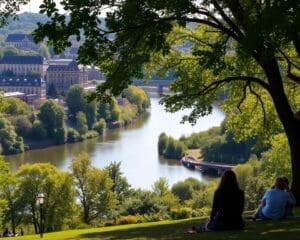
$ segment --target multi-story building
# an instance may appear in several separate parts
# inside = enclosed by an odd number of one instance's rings
[[[33,39],[33,36],[28,34],[9,34],[5,41],[6,45],[16,47],[14,48],[20,49],[26,51],[35,51],[39,49],[40,45],[41,44],[36,44]]]
[[[0,74],[3,75],[14,75],[18,76],[35,75],[39,75],[44,78],[45,74],[46,74],[47,64],[45,60],[42,56],[16,56],[6,55],[1,59],[0,60]]]
[[[25,95],[25,100],[28,96],[28,98],[33,99],[44,99],[46,96],[46,84],[44,80],[40,77],[31,77],[7,76],[0,75],[0,90],[6,93],[11,93],[15,92],[24,93]]]
[[[49,87],[52,83],[55,87],[59,94],[64,95],[65,95],[71,85],[75,84],[79,84],[83,86],[83,87],[87,85],[88,77],[86,70],[84,67],[78,65],[75,60],[69,59],[70,60],[64,59],[57,59],[59,60],[55,60],[49,61],[49,66],[47,70],[47,87]]]
[[[93,66],[88,66],[86,70],[88,74],[88,80],[100,80],[104,81],[106,78],[105,74],[101,73],[97,67]]]

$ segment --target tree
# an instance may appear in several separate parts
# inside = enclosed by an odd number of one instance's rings
[[[87,104],[85,97],[85,93],[83,87],[80,85],[79,85],[76,84],[71,86],[67,93],[66,100],[67,105],[69,113],[71,116],[75,117],[77,112],[81,111],[84,112]]]
[[[9,99],[5,99],[6,105],[4,112],[7,114],[12,115],[28,115],[30,112],[30,107],[26,103],[19,99],[15,98],[7,98]]]
[[[53,98],[57,98],[59,94],[58,94],[55,84],[51,83],[50,82],[47,93],[48,96]]]
[[[31,132],[30,137],[35,140],[44,140],[47,136],[47,132],[43,125],[39,120],[35,120],[32,125],[32,129]]]
[[[122,202],[123,200],[124,202],[125,198],[129,196],[130,185],[129,184],[126,178],[127,177],[124,177],[122,172],[121,171],[121,162],[111,162],[107,168],[109,176],[113,182],[112,191],[113,192],[116,194],[118,200]]]
[[[102,118],[100,118],[99,121],[94,124],[93,129],[99,133],[99,135],[103,135],[105,133],[106,129],[106,123],[104,119]]]
[[[166,134],[167,133],[162,133],[159,135],[158,146],[158,151],[159,155],[162,155],[166,148],[167,147],[169,138],[168,137]]]
[[[5,222],[6,223],[10,222],[11,224],[11,228],[14,235],[16,232],[16,228],[19,222],[21,217],[19,205],[17,201],[16,191],[17,187],[17,182],[15,177],[10,171],[8,163],[5,162],[3,157],[0,157],[0,204],[1,208],[0,215],[0,221],[1,223]]]
[[[227,109],[231,115],[240,115],[244,128],[236,127],[236,132],[247,133],[247,123],[251,122],[250,127],[259,131],[248,131],[248,134],[256,132],[260,137],[267,136],[279,129],[274,118],[279,120],[279,125],[287,135],[290,149],[293,180],[292,189],[300,206],[300,152],[297,148],[300,144],[299,91],[300,78],[299,71],[300,39],[299,35],[300,11],[299,2],[294,0],[280,1],[272,0],[268,1],[228,0],[214,0],[198,1],[188,0],[175,2],[171,1],[149,0],[139,1],[127,0],[120,2],[97,1],[85,5],[79,2],[66,1],[62,3],[65,10],[70,12],[70,21],[60,14],[52,1],[45,1],[41,9],[51,17],[48,23],[40,24],[35,32],[36,40],[42,40],[46,35],[57,52],[70,45],[69,36],[76,35],[79,39],[84,35],[84,42],[79,51],[78,59],[83,63],[92,63],[99,66],[108,73],[106,82],[99,86],[93,97],[106,98],[108,94],[118,95],[130,83],[132,78],[142,78],[144,65],[154,58],[162,65],[173,68],[177,79],[171,88],[176,94],[166,97],[163,101],[170,112],[189,107],[193,108],[191,114],[184,119],[194,122],[199,116],[209,114],[212,110],[212,103],[222,94],[227,93],[231,107]],[[99,27],[99,14],[108,7],[114,10],[106,16],[106,28]],[[182,51],[183,47],[179,48],[170,47],[181,42],[183,44],[188,42],[191,47],[188,51]],[[248,106],[248,120],[245,114],[238,114]],[[81,10],[95,8],[94,14]],[[254,125],[252,120],[261,117],[258,124]],[[180,26],[189,26],[185,31]],[[163,70],[160,66],[156,70]],[[111,38],[113,32],[115,37]]]
[[[74,179],[77,193],[82,209],[82,219],[84,223],[90,224],[94,220],[102,217],[108,214],[116,205],[116,197],[112,190],[113,183],[109,176],[108,171],[95,168],[91,166],[91,161],[89,157],[86,153],[78,154],[78,157],[73,159],[71,167],[72,171],[73,179]]]
[[[28,137],[32,130],[32,124],[28,118],[27,116],[19,116],[15,119],[14,123],[16,131],[16,133],[24,138],[24,137]]]
[[[87,104],[85,108],[85,112],[87,120],[87,122],[89,129],[92,129],[94,124],[96,123],[97,119],[98,102],[94,100],[94,101],[91,102]]]
[[[169,193],[170,192],[169,187],[169,185],[167,179],[163,177],[161,177],[153,184],[152,188],[155,194],[161,197],[162,197]]]
[[[24,146],[22,137],[18,137],[13,126],[12,125],[8,120],[2,117],[1,119],[0,117],[0,141],[2,149],[2,153],[6,155],[7,154],[13,154],[20,153],[24,151]]]
[[[29,214],[30,218],[30,221],[33,225],[36,233],[40,232],[39,217],[39,210],[36,202],[39,193],[44,193],[45,195],[44,213],[45,219],[44,224],[46,232],[47,231],[61,230],[65,222],[72,216],[75,202],[72,178],[70,174],[61,172],[52,165],[50,164],[44,164],[39,164],[28,165],[30,164],[22,165],[16,174],[18,181],[18,194],[19,198],[18,200],[23,206],[23,215]]]
[[[42,104],[40,108],[40,112],[38,115],[39,119],[45,128],[47,132],[47,136],[53,139],[54,139],[57,144],[61,144],[65,142],[66,140],[67,131],[65,125],[65,116],[64,109],[52,100],[48,100]]]
[[[83,112],[82,113],[81,111],[76,113],[76,128],[78,132],[82,135],[86,133],[87,133],[88,129],[87,121],[86,116]]]
[[[145,111],[150,105],[150,101],[149,97],[146,92],[142,89],[138,87],[134,86],[130,86],[122,92],[123,97],[124,97],[131,103],[136,105],[138,109],[138,113],[141,113]]]

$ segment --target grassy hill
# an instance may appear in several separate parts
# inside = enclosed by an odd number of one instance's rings
[[[293,240],[300,240],[300,219],[291,220],[269,221],[258,221],[254,222],[250,221],[246,221],[246,227],[244,231],[209,232],[194,234],[184,234],[185,231],[204,222],[206,218],[194,218],[192,219],[174,221],[164,221],[152,223],[147,223],[127,225],[108,227],[66,231],[44,234],[44,239],[47,240],[97,240],[101,239],[106,240],[125,240],[129,239],[138,240],[151,240],[155,239],[162,240],[200,239],[211,240],[223,240],[227,239],[234,240],[280,240],[278,239]],[[28,239],[32,240],[39,239],[39,235],[32,235],[30,236],[18,237],[18,239],[23,240]],[[299,208],[296,212],[300,213]]]

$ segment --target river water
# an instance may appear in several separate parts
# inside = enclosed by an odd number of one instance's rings
[[[224,114],[215,107],[211,115],[199,119],[196,125],[192,126],[188,123],[180,124],[181,117],[188,113],[188,110],[182,111],[175,113],[167,113],[159,103],[159,98],[151,98],[151,108],[148,113],[133,124],[125,129],[120,129],[112,130],[104,137],[84,141],[79,143],[56,146],[45,149],[33,150],[20,154],[8,156],[5,158],[10,164],[14,171],[21,165],[25,163],[50,162],[61,170],[69,170],[71,159],[76,156],[81,152],[86,152],[90,155],[93,165],[101,168],[106,166],[113,161],[121,161],[121,170],[128,180],[132,187],[146,189],[150,189],[154,182],[160,177],[165,177],[168,181],[170,186],[176,182],[183,180],[189,177],[195,177],[199,179],[205,180],[199,171],[187,169],[181,165],[179,161],[173,160],[166,160],[158,156],[157,148],[158,136],[162,132],[177,138],[183,135],[188,135],[194,132],[206,130],[214,126],[219,126],[224,118]]]

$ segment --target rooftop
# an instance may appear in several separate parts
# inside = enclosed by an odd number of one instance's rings
[[[0,64],[37,64],[42,65],[44,62],[44,58],[41,56],[20,56],[6,55],[1,59],[0,60]]]
[[[0,87],[17,86],[29,86],[27,87],[33,86],[37,87],[38,86],[43,86],[41,85],[45,83],[44,82],[42,78],[32,77],[25,77],[11,76],[13,77],[1,76],[0,74]]]
[[[57,64],[49,64],[49,66],[47,70],[48,72],[55,71],[78,71],[80,70],[76,62],[76,61],[73,60],[69,62],[65,61],[66,64],[62,64],[62,62],[60,62],[60,63],[56,65]]]
[[[9,34],[6,39],[6,42],[21,42],[27,40],[27,41],[34,42],[33,37],[32,35],[26,34]]]

